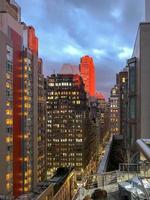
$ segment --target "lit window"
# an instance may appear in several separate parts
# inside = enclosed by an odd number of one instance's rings
[[[6,186],[7,191],[9,191],[11,188],[11,184],[9,183],[7,183]]]
[[[82,139],[76,139],[76,142],[82,142]]]
[[[6,142],[9,143],[13,141],[12,137],[6,137]]]
[[[10,74],[7,73],[6,76],[7,79],[10,79],[11,78]]]
[[[6,125],[12,125],[13,124],[13,120],[11,119],[6,119]]]
[[[11,104],[11,102],[7,101],[6,104],[6,106],[10,106]]]
[[[11,84],[7,82],[6,84],[6,88],[11,89],[12,89],[12,84]]]
[[[11,155],[7,155],[6,158],[7,163],[8,162],[11,161]]]
[[[122,80],[123,83],[125,83],[125,77],[123,77]]]
[[[6,115],[12,115],[12,110],[6,110]]]
[[[12,173],[7,173],[6,175],[6,179],[7,181],[11,179],[12,177]]]
[[[80,100],[79,100],[75,102],[77,103],[75,104],[80,104]]]

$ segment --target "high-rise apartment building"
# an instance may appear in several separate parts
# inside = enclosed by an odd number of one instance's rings
[[[120,118],[119,103],[119,95],[118,86],[116,85],[112,88],[111,93],[109,100],[109,108],[110,120],[109,118],[110,122],[109,125],[110,134],[112,135],[116,135],[120,133]]]
[[[21,145],[22,139],[21,132],[22,134],[21,123],[22,119],[21,112],[22,114],[21,105],[22,96],[21,93],[21,62],[22,40],[22,28],[19,20],[18,13],[19,7],[12,5],[9,1],[1,0],[0,3],[0,21],[1,19],[0,28],[0,83],[1,87],[0,96],[0,133],[1,131],[0,140],[1,144],[0,145],[0,178],[4,181],[0,181],[0,195],[6,195],[11,196],[14,190],[17,196],[21,191],[22,187],[22,160],[21,151],[22,153]]]
[[[84,89],[84,85],[82,79],[79,75],[64,75],[59,74],[57,75],[52,75],[46,79],[46,86],[45,91],[46,89],[47,107],[47,174],[49,178],[52,174],[57,168],[62,167],[71,166],[75,168],[75,170],[81,173],[87,165],[89,161],[89,156],[85,154],[87,153],[87,149],[86,151],[87,134],[86,119],[88,115],[87,102],[86,94]]]
[[[95,96],[96,91],[95,90],[95,68],[94,63],[92,57],[86,56],[82,57],[81,59],[79,68],[81,76],[85,85],[85,89],[89,96]]]
[[[37,170],[38,176],[38,183],[42,181],[43,182],[46,178],[46,172],[47,168],[46,159],[46,100],[44,86],[44,81],[43,68],[43,64],[42,59],[39,59],[38,64],[38,139],[38,161]]]
[[[28,192],[34,188],[36,186],[37,182],[37,150],[38,146],[37,142],[38,132],[38,98],[37,100],[38,94],[38,40],[35,34],[35,31],[33,27],[29,27],[22,23],[23,37],[22,63],[22,83],[21,87],[22,91],[22,102],[21,106],[22,110],[22,125],[21,123],[22,131],[22,138],[21,149],[23,149],[22,154],[22,177],[23,187],[22,192]]]
[[[40,88],[40,83],[38,79],[39,75],[38,60],[38,40],[35,34],[34,28],[26,26],[25,24],[20,22],[20,8],[14,1],[2,0],[0,2],[0,58],[0,83],[2,87],[0,94],[0,132],[2,133],[0,136],[0,177],[3,181],[0,182],[0,195],[12,197],[16,197],[22,194],[30,191],[34,189],[38,181],[38,168],[39,144],[37,138],[41,134],[40,130],[41,126],[38,127],[38,114],[41,113],[38,109],[38,94],[38,82]]]

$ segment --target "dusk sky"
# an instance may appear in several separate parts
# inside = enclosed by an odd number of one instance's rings
[[[97,79],[96,83],[97,89],[103,92],[108,97],[111,88],[115,82],[115,74],[125,66],[126,59],[131,57],[138,26],[139,22],[144,20],[144,0],[16,0],[21,7],[22,11],[22,21],[26,22],[27,25],[31,25],[35,27],[37,35],[39,39],[39,53],[44,62],[44,70],[45,76],[54,72],[58,72],[63,63],[69,63],[78,65],[82,56],[85,55],[89,55],[93,57],[96,68],[96,75]]]

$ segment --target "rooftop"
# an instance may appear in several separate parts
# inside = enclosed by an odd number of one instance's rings
[[[73,168],[59,168],[56,172],[54,176],[50,179],[44,182],[42,182],[38,184],[36,190],[35,188],[34,192],[29,193],[21,195],[21,196],[16,199],[17,200],[34,200],[38,199],[44,195],[44,193],[52,188],[53,188],[53,196],[55,196],[55,195],[59,190],[67,178],[69,174],[73,171]]]

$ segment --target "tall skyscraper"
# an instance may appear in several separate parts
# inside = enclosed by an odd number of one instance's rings
[[[0,134],[0,176],[3,181],[0,181],[0,195],[11,197],[16,197],[22,194],[30,191],[35,188],[38,181],[38,160],[39,144],[37,139],[40,134],[40,125],[38,128],[38,94],[38,87],[40,83],[38,79],[39,75],[38,60],[38,40],[35,34],[35,31],[33,27],[26,26],[25,23],[20,23],[20,8],[14,1],[0,0],[0,17],[1,21],[0,26],[0,57],[4,59],[0,59],[0,83],[2,87],[0,94],[0,132],[3,134]]]
[[[96,91],[95,90],[95,70],[94,63],[92,57],[86,56],[85,56],[81,58],[80,65],[79,67],[81,76],[85,85],[85,89],[89,96],[95,96]]]
[[[47,156],[48,176],[50,176],[57,168],[62,167],[71,166],[77,168],[75,169],[81,171],[81,169],[85,167],[87,161],[85,158],[85,152],[84,150],[86,137],[85,130],[85,125],[86,105],[87,101],[86,98],[86,94],[84,90],[84,86],[81,77],[78,75],[52,75],[49,77],[47,77],[46,82],[47,109],[47,152]]]
[[[86,94],[81,76],[77,75],[57,74],[59,75],[52,75],[46,79],[46,85],[47,109],[47,154],[48,178],[57,168],[62,167],[71,166],[75,168],[76,172],[78,172],[78,178],[81,178],[82,171],[84,171],[95,151],[96,147],[94,142],[94,146],[92,146],[94,141],[96,140],[96,133],[94,130],[90,130],[89,124],[95,123],[94,120],[89,121],[89,111],[88,107]],[[91,149],[91,151],[88,150]]]
[[[22,27],[19,20],[18,13],[19,8],[9,3],[9,1],[1,0],[0,3],[0,19],[1,17],[0,30],[0,83],[1,87],[0,94],[0,147],[0,174],[1,178],[0,185],[0,194],[5,195],[12,196],[14,191],[15,195],[19,195],[22,191],[22,157],[21,153],[22,151],[21,147],[22,139],[22,131],[21,126],[22,116],[21,101],[22,97],[21,90],[21,76],[22,72],[21,65],[22,37]]]
[[[37,183],[37,165],[38,167],[37,158],[37,153],[38,145],[37,141],[38,135],[38,98],[37,100],[38,94],[38,40],[35,34],[35,31],[33,27],[29,26],[29,27],[22,23],[23,35],[23,40],[22,63],[22,83],[21,87],[22,95],[22,102],[21,106],[22,110],[22,122],[21,126],[22,130],[22,138],[21,149],[23,150],[21,156],[23,158],[22,163],[22,182],[23,184],[22,193],[31,191],[36,185]]]

